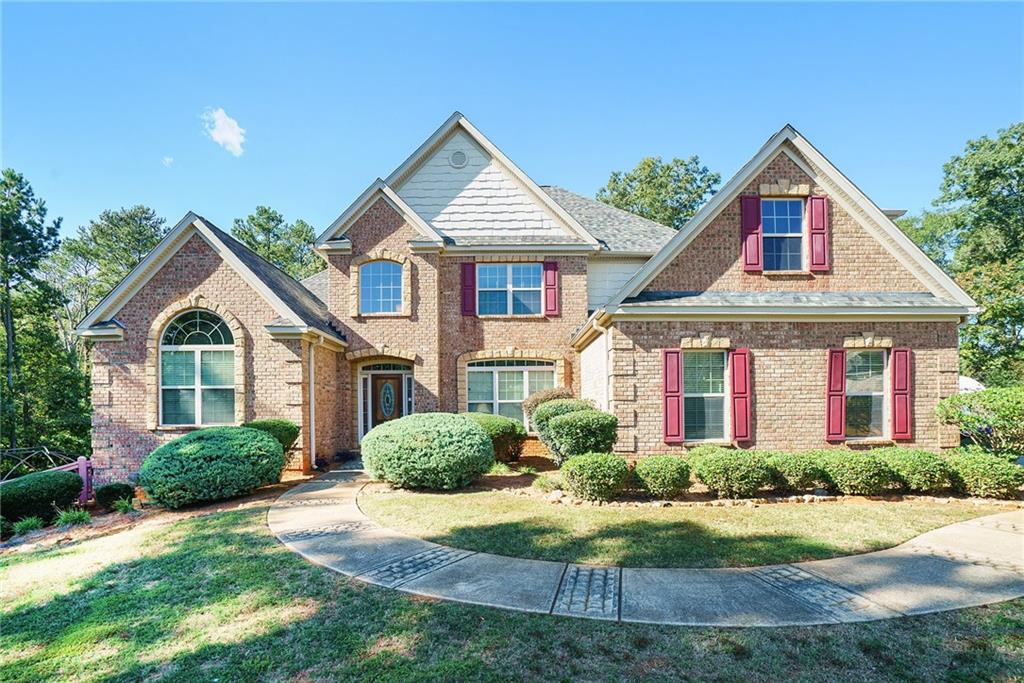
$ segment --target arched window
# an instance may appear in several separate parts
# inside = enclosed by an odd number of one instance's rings
[[[402,309],[402,264],[393,261],[379,260],[363,264],[359,268],[359,313],[364,314],[387,313],[400,313]]]
[[[181,314],[170,322],[161,337],[160,350],[160,422],[164,425],[221,425],[234,423],[234,340],[230,328],[219,316],[204,310],[192,310]]]
[[[468,411],[498,414],[521,421],[526,425],[526,420],[522,408],[522,401],[533,393],[554,387],[555,371],[555,363],[550,361],[526,359],[510,359],[506,360],[487,360],[470,362],[467,367]]]

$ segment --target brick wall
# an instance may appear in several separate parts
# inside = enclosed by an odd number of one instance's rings
[[[750,348],[752,361],[754,447],[773,449],[806,449],[828,447],[824,440],[826,348],[843,347],[846,337],[862,337],[866,331],[894,346],[909,346],[913,351],[914,373],[913,379],[914,445],[931,449],[958,445],[957,428],[939,425],[933,414],[937,401],[958,391],[957,325],[951,322],[879,323],[733,322],[618,321],[612,329],[613,412],[618,416],[620,427],[616,450],[629,455],[642,455],[681,449],[662,443],[662,384],[661,349],[680,347],[681,338],[705,335],[726,340],[732,348]]]

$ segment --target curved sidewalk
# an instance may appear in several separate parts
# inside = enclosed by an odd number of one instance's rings
[[[826,560],[738,569],[642,569],[596,566],[514,558],[447,547],[395,532],[368,519],[356,505],[356,497],[366,478],[361,471],[333,471],[313,481],[299,485],[274,502],[268,513],[269,528],[285,545],[311,561],[363,581],[419,595],[515,610],[630,622],[702,626],[775,626],[823,624],[871,620],[977,606],[1024,596],[1024,509],[978,518],[933,530],[892,549]]]

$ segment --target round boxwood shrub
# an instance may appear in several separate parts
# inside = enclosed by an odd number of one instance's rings
[[[532,417],[533,413],[538,406],[548,401],[559,399],[570,399],[574,396],[571,389],[564,387],[557,387],[555,388],[538,391],[532,394],[522,402],[522,408],[527,418]]]
[[[36,516],[47,522],[52,521],[57,514],[56,508],[66,508],[77,502],[83,485],[81,477],[74,472],[62,471],[43,471],[22,476],[4,483],[0,488],[0,503],[4,516],[13,521],[32,516]]]
[[[242,426],[263,431],[272,435],[281,445],[285,454],[289,451],[295,443],[300,433],[300,429],[298,425],[288,420],[280,419],[266,419],[264,420],[258,420],[246,423]]]
[[[711,492],[720,497],[736,498],[753,496],[762,488],[769,485],[772,480],[772,470],[761,453],[757,451],[723,449],[700,453],[694,463],[694,470],[697,477]]]
[[[195,431],[162,445],[147,456],[140,469],[138,481],[153,502],[171,508],[176,508],[196,502],[218,500],[247,494],[259,487],[279,481],[285,460],[280,442],[265,431],[244,427],[215,427]]]
[[[402,488],[453,489],[465,486],[490,469],[494,461],[494,449],[488,433],[477,422],[465,416],[448,413],[418,413],[387,422],[371,429],[361,441],[361,450],[364,464],[372,477]]]
[[[813,452],[781,452],[771,451],[763,454],[772,471],[772,487],[776,490],[782,492],[792,492],[808,490],[826,482],[826,477],[821,467],[820,460]]]
[[[558,465],[566,459],[558,451],[558,446],[554,442],[547,428],[549,421],[558,416],[574,412],[589,410],[595,410],[592,402],[580,399],[552,399],[537,406],[530,419],[532,425],[542,443],[548,448]]]
[[[551,441],[555,444],[556,461],[559,465],[565,460],[584,453],[603,452],[610,452],[616,437],[618,421],[615,415],[592,409],[567,413],[553,417],[547,421],[546,431]]]
[[[690,468],[686,461],[678,456],[664,455],[657,455],[640,458],[636,463],[634,472],[637,480],[643,489],[653,496],[660,499],[673,498],[685,492],[690,487]]]
[[[95,491],[94,495],[98,506],[108,510],[112,509],[114,502],[118,500],[125,499],[130,500],[134,498],[134,486],[127,483],[111,483],[98,487]]]
[[[1021,489],[1024,484],[1024,467],[997,455],[973,449],[964,449],[963,451],[951,454],[947,461],[953,487],[960,492],[979,497],[1014,499],[1020,497]]]
[[[561,468],[563,486],[574,496],[587,500],[608,501],[624,488],[630,477],[629,465],[623,457],[607,453],[586,453],[574,457],[566,462]]]
[[[495,459],[501,462],[513,462],[520,459],[527,434],[521,421],[499,415],[472,412],[463,414],[474,421],[486,431],[491,439],[494,452]]]
[[[882,458],[867,452],[838,449],[821,451],[820,461],[823,467],[829,487],[846,495],[882,495],[896,482],[894,473]]]
[[[873,456],[881,458],[888,466],[894,476],[895,483],[905,490],[917,493],[933,493],[948,488],[950,484],[949,470],[943,458],[927,450],[898,447],[885,447],[869,451]]]

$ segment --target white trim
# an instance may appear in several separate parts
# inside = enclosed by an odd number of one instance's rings
[[[159,344],[158,349],[158,383],[157,387],[158,395],[158,428],[228,426],[236,424],[234,420],[221,423],[203,423],[202,418],[202,390],[207,389],[232,390],[232,414],[235,414],[234,406],[237,390],[236,385],[204,385],[201,381],[201,351],[231,351],[233,367],[236,360],[234,356],[235,345],[167,345]],[[193,379],[194,385],[168,386],[163,385],[162,366],[162,357],[164,352],[192,352],[194,374]],[[163,393],[164,389],[173,390],[192,390],[194,395],[194,421],[190,423],[176,423],[172,424],[164,422],[163,407]]]
[[[889,366],[890,360],[890,350],[882,348],[852,348],[845,350],[844,359],[844,401],[850,396],[875,396],[879,392],[852,392],[847,389],[847,364],[851,353],[869,352],[882,354],[882,375],[883,385],[881,393],[882,397],[882,417],[881,434],[877,435],[858,436],[850,437],[847,433],[844,441],[856,443],[883,440],[891,440],[891,408],[890,395],[891,391]],[[848,410],[844,404],[844,434],[848,428]]]
[[[479,255],[498,254],[502,255],[527,253],[531,254],[558,255],[597,255],[599,247],[575,244],[538,244],[499,244],[477,245],[447,245],[443,250],[447,253],[465,255]],[[609,256],[621,256],[616,253],[610,253]]]
[[[712,317],[739,318],[753,316],[765,316],[770,319],[789,318],[823,319],[828,318],[904,318],[917,320],[921,318],[948,319],[958,319],[967,315],[968,310],[959,306],[941,307],[880,307],[810,306],[805,307],[760,305],[756,306],[717,306],[713,305],[699,306],[652,306],[628,304],[606,312],[616,319],[648,318],[653,317],[667,318],[699,316],[703,318]]]
[[[394,210],[405,218],[432,243],[440,245],[444,244],[444,238],[420,217],[384,180],[377,178],[364,190],[362,194],[333,221],[329,227],[320,234],[314,243],[314,248],[320,250],[328,247],[328,243],[341,239],[347,231],[379,198],[383,198]],[[351,242],[347,247],[351,250]]]
[[[788,123],[770,139],[631,279],[607,302],[608,309],[615,308],[626,299],[639,293],[712,222],[722,209],[729,205],[749,183],[781,150],[791,158],[799,159],[785,148],[785,142],[793,145],[799,153],[821,169],[823,175],[841,191],[847,194],[858,207],[853,207],[839,193],[830,193],[830,199],[837,202],[871,234],[903,265],[920,279],[933,294],[945,298],[950,298],[975,313],[979,308],[968,294],[937,266],[886,215],[797,131]],[[820,176],[800,160],[801,167],[813,177]]]
[[[342,350],[349,345],[345,340],[329,335],[309,326],[303,325],[280,325],[268,324],[263,327],[270,336],[276,339],[295,339],[318,340],[332,350]]]
[[[556,361],[541,359],[525,359],[507,358],[505,359],[479,359],[467,362],[466,368],[467,374],[465,378],[466,386],[466,410],[471,413],[470,406],[474,403],[490,403],[492,408],[492,414],[499,415],[500,404],[522,404],[531,394],[529,388],[529,377],[531,372],[537,372],[550,373],[552,377],[552,388],[558,386]],[[520,372],[522,377],[522,392],[523,398],[519,400],[503,400],[499,398],[498,372]],[[469,375],[471,373],[490,373],[492,377],[492,399],[488,401],[471,401],[469,394]],[[531,365],[509,366],[501,366],[485,365],[490,362],[504,360],[521,361],[530,361]],[[524,410],[523,415],[523,424],[529,433],[533,433],[531,430]]]
[[[415,410],[414,381],[414,365],[410,362],[398,362],[391,360],[371,359],[360,366],[357,378],[357,438],[359,442],[373,426],[373,408],[367,404],[367,409],[364,417],[364,400],[369,401],[372,394],[372,376],[376,374],[392,375],[397,374],[402,376],[403,401],[399,407],[402,417],[413,414]],[[366,370],[362,368],[380,363],[390,363],[398,365],[408,365],[407,369],[397,370]],[[367,385],[364,389],[364,381]]]
[[[316,465],[316,412],[315,389],[315,351],[316,345],[311,343],[308,347],[308,382],[309,402],[310,406],[309,411],[309,438],[310,466],[315,469]]]
[[[683,423],[683,445],[689,444],[730,443],[732,432],[732,420],[731,367],[731,359],[728,350],[722,349],[682,349],[680,366],[682,395],[684,416]],[[723,393],[694,393],[689,395],[696,397],[708,396],[713,397],[721,397],[723,414],[722,436],[703,439],[686,439],[685,400],[687,396],[685,381],[682,381],[685,376],[685,358],[688,353],[720,353],[723,357]]]
[[[476,273],[474,277],[475,287],[475,301],[477,312],[477,317],[483,318],[534,317],[544,317],[544,279],[543,264],[539,262],[502,263],[498,262],[493,263],[484,262],[475,264]],[[513,275],[512,271],[514,266],[537,266],[540,270],[540,285],[536,288],[513,287]],[[481,291],[506,291],[506,310],[502,313],[482,313],[480,309],[480,295]],[[480,267],[504,266],[506,271],[506,288],[480,288]],[[539,311],[535,313],[513,313],[513,296],[516,291],[521,292],[527,291],[531,292],[535,291],[539,293]]]

